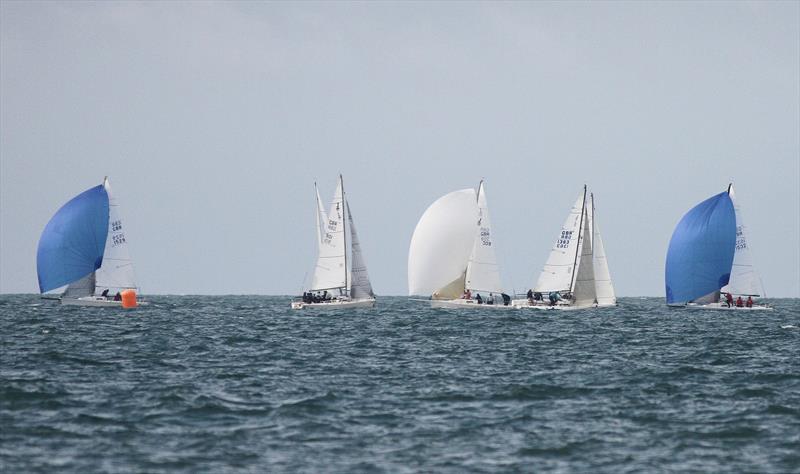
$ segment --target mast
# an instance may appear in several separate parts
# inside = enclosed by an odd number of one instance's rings
[[[579,254],[582,249],[581,240],[581,235],[583,230],[584,224],[584,216],[586,204],[586,195],[587,187],[588,186],[584,185],[584,191],[583,200],[580,218],[580,223],[575,255],[573,265],[573,275],[571,279],[569,291],[572,293],[574,286],[575,279],[577,278],[577,274],[576,267]]]
[[[732,183],[729,183],[729,185],[727,189],[727,193],[730,195],[732,187]]]
[[[345,291],[348,296],[350,292],[349,290],[348,277],[347,254],[347,221],[346,217],[347,209],[342,175],[341,173],[339,177],[342,190],[342,219],[343,245],[344,261],[345,283]]]

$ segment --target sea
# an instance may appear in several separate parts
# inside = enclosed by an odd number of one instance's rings
[[[800,299],[774,299],[771,312],[699,311],[666,308],[662,298],[621,298],[617,308],[570,312],[490,309],[460,310],[436,309],[404,297],[379,297],[376,309],[341,312],[290,311],[288,296],[150,296],[149,305],[132,310],[66,307],[34,295],[0,295],[0,473],[417,473],[573,472],[590,473],[731,472],[800,473]]]

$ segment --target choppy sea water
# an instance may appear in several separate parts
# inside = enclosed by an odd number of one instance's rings
[[[459,472],[800,472],[800,299],[775,300],[775,312],[709,312],[667,309],[661,299],[621,298],[619,308],[578,312],[436,310],[404,298],[380,298],[378,309],[336,313],[295,312],[288,309],[288,298],[255,296],[152,296],[150,306],[131,311],[62,307],[33,295],[0,296],[0,472],[20,472]]]

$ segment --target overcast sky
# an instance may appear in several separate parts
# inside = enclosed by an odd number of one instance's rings
[[[593,192],[617,295],[663,295],[664,257],[673,228],[686,210],[734,182],[748,226],[756,263],[769,296],[800,296],[800,11],[799,2],[385,3],[1,2],[0,15],[0,292],[37,292],[36,249],[40,233],[54,212],[67,200],[109,176],[124,216],[139,283],[144,293],[298,293],[316,258],[313,181],[319,181],[324,201],[331,199],[337,173],[342,173],[370,275],[377,294],[405,294],[408,245],[416,222],[429,204],[449,191],[477,185],[484,177],[501,268],[506,287],[521,291],[533,284],[569,210],[585,182]]]

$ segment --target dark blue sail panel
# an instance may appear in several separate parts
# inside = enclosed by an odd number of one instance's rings
[[[673,232],[668,250],[665,270],[666,298],[668,304],[685,303],[701,297],[719,289],[728,284],[734,256],[736,236],[736,220],[733,204],[727,192],[723,192],[700,203],[685,214]]]
[[[99,185],[80,194],[61,207],[48,223],[40,238],[37,254],[37,268],[40,291],[43,293],[68,284],[86,276],[101,267],[109,224],[109,198],[103,186]]]

